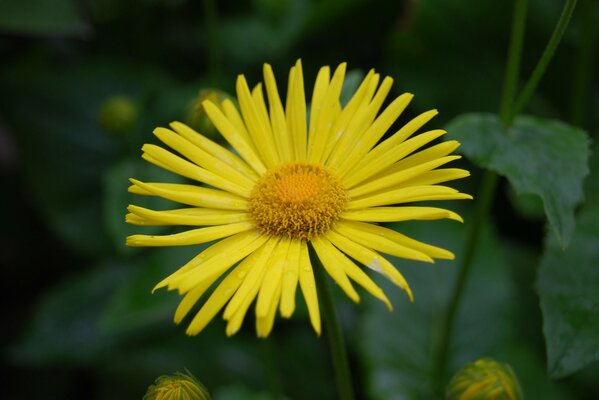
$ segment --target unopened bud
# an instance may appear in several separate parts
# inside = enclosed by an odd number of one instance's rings
[[[124,134],[132,130],[136,125],[138,118],[138,107],[132,99],[126,96],[113,96],[106,100],[102,105],[99,112],[100,122],[103,128],[108,132],[114,134]]]
[[[164,375],[157,378],[153,385],[150,386],[142,400],[177,400],[181,399],[198,400],[210,400],[211,398],[207,390],[188,370],[186,374],[178,372],[172,375]]]
[[[511,367],[507,364],[497,362],[489,358],[483,358],[466,365],[454,375],[449,384],[446,391],[446,400],[522,400],[522,394],[518,380]]]
[[[200,91],[198,95],[191,103],[188,109],[186,120],[186,123],[191,127],[210,139],[218,142],[222,142],[223,138],[207,116],[202,103],[207,100],[211,102],[222,110],[221,104],[225,99],[229,99],[232,97],[222,91],[213,89],[205,89]]]

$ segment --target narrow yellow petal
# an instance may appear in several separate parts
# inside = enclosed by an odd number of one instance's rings
[[[351,225],[354,230],[380,236],[393,241],[399,245],[404,246],[426,254],[433,258],[442,259],[454,259],[453,253],[441,248],[423,243],[408,237],[394,230],[371,224],[359,222],[347,221],[345,224]]]
[[[404,246],[394,241],[383,235],[384,231],[362,231],[358,228],[363,225],[370,225],[363,223],[358,223],[350,221],[339,221],[335,227],[335,231],[344,236],[352,238],[355,242],[378,251],[398,257],[433,263],[435,260],[423,252]]]
[[[403,112],[414,96],[409,93],[404,93],[398,97],[379,115],[365,132],[359,137],[359,145],[354,146],[339,165],[338,172],[342,177],[360,161],[376,144]]]
[[[392,306],[389,300],[384,293],[381,288],[376,285],[363,271],[344,254],[334,246],[329,246],[329,250],[332,257],[335,260],[337,264],[343,268],[348,277],[356,282],[371,294],[385,303],[390,310],[392,310]]]
[[[279,237],[271,237],[261,249],[255,252],[248,258],[252,265],[244,281],[234,296],[225,309],[223,317],[226,321],[232,318],[239,308],[249,296],[253,299],[257,294],[262,284],[263,278],[268,268],[268,262],[275,248],[279,242]],[[245,311],[242,313],[245,315]]]
[[[295,307],[295,298],[299,275],[299,268],[301,252],[301,240],[293,239],[290,245],[287,261],[284,267],[283,277],[282,280],[280,312],[284,318],[288,318],[293,314]]]
[[[411,202],[435,200],[446,200],[473,199],[469,194],[460,193],[454,189],[449,187],[434,185],[426,185],[422,186],[411,186],[392,190],[380,193],[376,193],[359,199],[349,201],[345,209],[352,210],[372,207],[377,206],[399,204]]]
[[[308,310],[311,323],[316,333],[320,336],[321,332],[321,320],[319,311],[319,307],[313,269],[310,261],[308,247],[306,242],[302,240],[300,250],[299,275],[299,282]]]
[[[137,219],[134,223],[138,225],[188,225],[192,226],[215,225],[227,224],[248,221],[250,218],[249,214],[245,212],[200,208],[187,208],[161,211],[157,211],[133,205],[129,205],[127,209],[132,214],[127,214],[127,218],[131,215],[140,219],[141,223]]]
[[[127,237],[126,242],[128,246],[136,247],[143,246],[178,246],[199,244],[229,236],[255,228],[253,222],[241,222],[239,223],[229,224],[189,230],[184,232],[168,235],[134,235]]]
[[[420,175],[402,183],[400,187],[415,185],[415,186],[426,185],[432,185],[449,181],[453,180],[460,179],[470,176],[470,172],[466,170],[454,168],[448,168],[446,169],[440,169],[426,172]]]
[[[331,155],[327,161],[327,165],[337,170],[341,164],[345,162],[348,154],[357,146],[359,146],[360,140],[364,132],[370,127],[392,86],[393,79],[386,76],[369,104],[358,109],[355,116],[351,120],[344,135],[336,146]],[[372,80],[371,85],[376,84],[377,80]]]
[[[280,280],[275,292],[270,302],[268,310],[265,316],[257,317],[256,322],[256,328],[257,336],[261,338],[266,338],[270,333],[273,327],[277,308],[279,303],[279,300],[281,296],[281,284]]]
[[[264,78],[269,104],[271,123],[273,130],[274,139],[282,162],[289,162],[293,160],[290,133],[285,118],[285,114],[278,91],[277,86],[272,68],[269,64],[264,64],[263,71]]]
[[[199,166],[210,172],[242,187],[249,193],[253,187],[255,181],[250,180],[246,176],[224,162],[210,154],[178,134],[166,128],[156,128],[153,132],[157,138]]]
[[[351,198],[355,198],[360,196],[392,187],[395,187],[404,182],[419,176],[442,165],[461,158],[461,156],[454,155],[441,158],[421,164],[417,166],[382,177],[377,179],[369,180],[363,183],[359,182],[357,187],[355,187],[348,192],[348,196]]]
[[[241,263],[231,271],[215,290],[193,319],[190,324],[186,332],[189,335],[196,335],[202,331],[206,326],[230,299],[241,284],[245,275],[249,267],[248,264]]]
[[[207,115],[215,126],[227,141],[254,170],[260,175],[261,175],[267,170],[250,141],[248,142],[249,138],[246,139],[239,129],[235,127],[233,123],[224,115],[216,105],[208,101],[204,101],[202,104]],[[230,104],[225,102],[224,104]]]
[[[413,296],[410,287],[403,276],[389,261],[379,254],[371,249],[361,245],[350,239],[334,231],[328,231],[326,236],[335,246],[348,255],[372,270],[383,275],[396,285],[405,290],[411,300],[413,301]]]
[[[293,152],[295,156],[294,160],[300,161],[306,159],[306,147],[307,137],[306,104],[304,88],[303,74],[301,61],[297,60],[296,64],[290,71],[286,105],[286,116],[287,124],[293,144]]]
[[[251,230],[234,235],[217,242],[201,252],[176,271],[160,282],[153,288],[153,292],[158,289],[172,284],[177,279],[186,273],[197,267],[206,263],[210,260],[215,257],[234,252],[238,248],[244,248],[259,239],[263,235],[257,230]]]
[[[357,303],[360,301],[360,297],[353,287],[345,272],[344,268],[340,265],[334,256],[334,251],[333,247],[329,241],[318,236],[310,240],[312,245],[327,272],[346,294],[352,300]]]
[[[372,177],[377,178],[384,176],[419,165],[450,154],[459,147],[460,143],[454,140],[443,142],[432,146],[424,150],[422,150],[404,158],[390,166],[382,170]]]
[[[260,118],[260,114],[250,92],[246,79],[242,74],[237,77],[236,90],[242,115],[248,131],[256,149],[267,167],[272,168],[278,164],[278,157],[272,138],[272,134],[269,121],[264,121]]]
[[[313,140],[312,137],[316,129],[318,116],[323,107],[323,101],[329,87],[330,79],[330,66],[322,66],[319,71],[316,78],[312,94],[310,113],[308,140]]]
[[[366,107],[374,92],[375,88],[371,84],[375,78],[374,69],[371,69],[362,82],[350,100],[341,112],[338,118],[336,118],[330,133],[328,136],[326,145],[323,153],[318,161],[324,164],[327,159],[339,141],[348,136],[345,132],[352,119],[356,116],[358,110]]]
[[[433,207],[423,207],[404,206],[400,207],[377,207],[351,211],[346,211],[341,214],[339,218],[357,221],[374,222],[387,222],[415,220],[427,220],[450,219],[462,222],[464,221],[457,213],[444,209]]]
[[[181,293],[185,293],[206,279],[212,279],[216,276],[219,276],[227,270],[233,265],[241,260],[262,246],[269,239],[264,235],[242,248],[238,248],[236,251],[226,254],[219,254],[202,263],[200,267],[194,268],[172,279],[169,283],[169,290],[177,289]]]
[[[201,297],[208,289],[218,278],[217,276],[212,280],[207,280],[198,285],[186,294],[183,298],[175,311],[174,320],[175,324],[179,324],[189,312]]]
[[[313,105],[312,110],[317,112],[314,118],[311,111],[311,119],[310,132],[308,146],[308,160],[312,162],[318,162],[321,158],[327,144],[329,135],[331,134],[331,129],[336,118],[336,111],[340,106],[340,97],[346,70],[346,63],[343,63],[338,66],[324,95],[320,102],[316,104],[316,110]],[[311,124],[314,120],[314,125]]]
[[[283,237],[275,248],[268,262],[268,269],[261,286],[256,305],[256,318],[266,317],[271,306],[272,300],[276,292],[280,288],[284,267],[288,262],[288,258],[291,241],[288,237]]]
[[[181,158],[162,148],[151,144],[146,144],[141,148],[144,152],[161,163],[168,166],[169,170],[173,171],[182,176],[201,182],[206,183],[217,188],[245,197],[248,197],[251,191],[248,187],[245,189],[237,184],[221,177],[199,166]]]
[[[393,136],[376,147],[361,160],[354,167],[344,180],[349,187],[353,186],[358,183],[378,173],[419,148],[433,140],[445,134],[445,130],[435,130],[423,133],[400,144],[395,145],[389,151],[380,151],[379,149],[386,144],[387,141],[391,140],[396,136]],[[406,126],[396,133],[396,135],[401,133],[407,127],[411,127],[406,131],[411,132],[418,124],[411,126],[409,122]]]
[[[171,128],[179,134],[197,146],[225,163],[247,177],[249,179],[253,181],[257,180],[258,176],[254,170],[250,168],[247,164],[236,155],[227,149],[207,138],[181,122],[177,121],[170,123]]]
[[[173,201],[193,206],[204,207],[228,210],[239,210],[246,211],[248,207],[247,200],[235,195],[221,191],[192,185],[161,183],[144,183],[134,179],[129,179],[133,185],[129,187],[129,192],[138,194],[158,196]]]

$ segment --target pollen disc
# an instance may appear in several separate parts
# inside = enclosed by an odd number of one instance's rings
[[[337,178],[321,166],[307,163],[287,163],[278,168],[267,172],[261,177],[252,192],[249,203],[249,212],[257,225],[264,233],[306,240],[330,229],[339,216],[346,202],[346,192]]]

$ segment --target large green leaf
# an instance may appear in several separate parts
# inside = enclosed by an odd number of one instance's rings
[[[86,25],[79,15],[75,6],[75,2],[71,0],[55,0],[51,1],[43,0],[2,0],[0,3],[0,29],[23,34],[52,35],[63,35],[80,34],[86,31]]]
[[[559,121],[541,119],[528,116],[517,117],[510,128],[505,129],[496,115],[488,114],[469,113],[457,117],[446,126],[450,138],[459,140],[462,144],[460,151],[479,166],[494,171],[507,178],[516,191],[523,194],[535,194],[542,199],[548,220],[561,246],[566,247],[574,228],[574,210],[583,199],[583,182],[588,172],[589,140],[584,131]]]
[[[541,300],[548,360],[548,372],[555,378],[566,376],[583,367],[590,362],[599,359],[599,206],[595,205],[585,209],[578,215],[576,228],[571,245],[564,252],[552,238],[547,239],[545,252],[538,275],[538,290]]]
[[[442,319],[446,311],[451,288],[457,275],[455,263],[442,261],[432,266],[403,260],[393,260],[413,288],[415,303],[410,303],[399,289],[386,285],[384,289],[394,305],[395,311],[391,314],[377,302],[368,300],[361,325],[359,348],[365,368],[369,398],[382,400],[405,399],[421,400],[435,398],[432,381],[434,368],[436,344],[439,338]],[[449,376],[465,364],[481,357],[490,357],[512,365],[522,384],[527,399],[563,399],[568,398],[564,391],[551,383],[544,373],[541,355],[536,353],[521,333],[518,324],[518,311],[522,306],[518,301],[509,274],[508,263],[515,263],[514,252],[509,251],[509,261],[506,249],[490,229],[485,229],[473,263],[471,273],[464,289],[461,305],[454,327],[447,374],[443,379],[448,382]],[[397,224],[396,229],[423,241],[428,238],[437,245],[454,250],[460,248],[464,234],[464,228],[450,222],[435,223]]]

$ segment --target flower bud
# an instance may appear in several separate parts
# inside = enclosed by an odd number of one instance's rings
[[[221,103],[226,99],[230,99],[229,95],[222,91],[213,89],[204,89],[199,92],[197,97],[192,101],[188,109],[186,119],[186,123],[191,127],[212,140],[222,142],[223,138],[207,116],[202,103],[207,100],[209,100],[222,110]]]
[[[102,105],[100,109],[99,115],[101,126],[108,132],[114,134],[124,134],[132,130],[136,125],[138,118],[138,107],[132,99],[126,96],[114,96],[107,99]]]
[[[188,371],[185,373],[177,372],[172,375],[164,375],[157,378],[153,385],[150,386],[142,400],[177,400],[181,399],[198,400],[210,400],[211,398],[206,388]]]
[[[489,358],[481,358],[465,366],[454,375],[449,384],[446,390],[446,400],[488,400],[492,399],[497,400],[519,400],[523,398],[518,380],[511,367],[507,364],[497,362]]]

